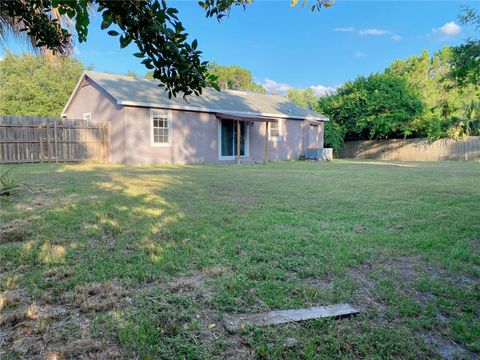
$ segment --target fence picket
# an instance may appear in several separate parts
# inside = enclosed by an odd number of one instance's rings
[[[428,161],[451,160],[480,160],[480,136],[470,136],[460,140],[448,139],[441,139],[430,143],[426,138],[409,139],[371,140],[347,141],[339,152],[339,158],[351,158],[366,159],[410,161]]]
[[[108,149],[108,127],[103,123],[87,123],[83,120],[52,119],[29,117],[0,116],[0,163],[50,162],[69,161],[96,161],[105,159],[105,149]]]

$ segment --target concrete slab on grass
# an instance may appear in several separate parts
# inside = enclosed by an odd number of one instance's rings
[[[286,310],[275,311],[253,314],[227,315],[224,316],[224,325],[228,332],[234,332],[248,325],[254,325],[259,326],[281,324],[285,323],[303,321],[313,319],[332,317],[340,317],[357,314],[359,311],[347,303],[345,304],[339,304],[307,308]]]

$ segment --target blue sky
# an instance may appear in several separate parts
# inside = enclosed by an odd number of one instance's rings
[[[468,4],[480,9],[480,1],[454,1],[355,1],[338,0],[333,7],[313,13],[299,7],[291,8],[288,1],[266,1],[258,0],[253,4],[249,5],[245,11],[239,7],[235,8],[229,17],[219,23],[214,19],[207,19],[195,1],[172,1],[168,3],[179,7],[179,15],[192,39],[197,38],[205,59],[226,65],[240,65],[252,71],[256,80],[262,83],[271,91],[283,92],[289,87],[302,88],[314,86],[320,94],[326,87],[335,87],[350,79],[382,70],[395,59],[402,59],[426,49],[432,52],[445,46],[457,44],[473,33],[473,29],[460,25],[457,18],[462,4]],[[146,70],[131,54],[137,51],[133,46],[123,50],[119,48],[118,41],[100,30],[100,18],[96,17],[91,25],[87,44],[79,44],[77,55],[86,65],[93,65],[95,70],[119,73],[126,73],[129,69],[143,75]]]

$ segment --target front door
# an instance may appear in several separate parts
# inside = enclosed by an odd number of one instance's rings
[[[237,153],[237,126],[236,121],[228,120],[220,120],[220,157],[226,159],[232,159],[236,157]],[[248,156],[248,128],[245,122],[241,121],[240,124],[240,157]]]

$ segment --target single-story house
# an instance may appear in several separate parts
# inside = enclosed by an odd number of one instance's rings
[[[247,162],[294,159],[306,154],[307,149],[323,149],[324,123],[328,118],[315,112],[292,103],[282,96],[239,91],[204,89],[202,96],[191,96],[185,101],[182,96],[170,99],[158,81],[91,71],[86,71],[82,75],[62,112],[62,117],[73,119],[85,119],[108,122],[109,132],[109,161],[113,163],[136,164],[163,164]]]

